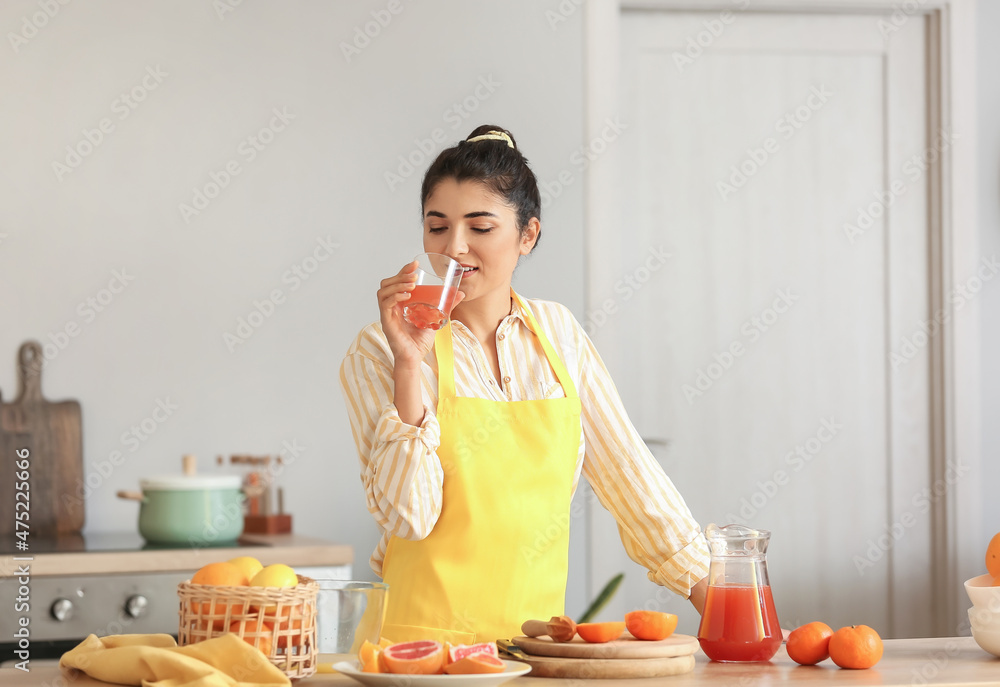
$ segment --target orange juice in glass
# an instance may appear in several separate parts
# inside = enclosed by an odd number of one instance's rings
[[[438,330],[446,324],[455,301],[463,270],[461,264],[446,255],[434,253],[423,253],[416,256],[417,266],[417,281],[403,309],[404,318],[411,324],[420,328]]]

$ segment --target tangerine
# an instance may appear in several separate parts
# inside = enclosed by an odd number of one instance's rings
[[[987,547],[985,560],[988,573],[994,578],[994,584],[996,584],[995,580],[1000,576],[1000,533],[996,533],[991,540]]]
[[[624,631],[626,624],[624,621],[611,621],[613,622],[587,623],[577,625],[577,634],[586,641],[592,643],[605,643],[618,638]]]
[[[248,581],[246,576],[240,568],[228,562],[216,562],[207,564],[194,573],[191,579],[191,584],[195,584],[211,586],[248,586]],[[232,605],[217,601],[217,602],[192,603],[192,610],[203,616],[217,616],[209,621],[214,629],[221,630],[226,627],[226,615],[228,610],[230,616],[238,610],[237,603]]]
[[[284,607],[281,613],[265,613],[264,619],[273,624],[277,646],[282,649],[291,646],[297,646],[301,644],[300,638],[303,633],[303,613],[299,607]]]
[[[448,674],[473,674],[496,673],[504,672],[505,668],[504,662],[497,657],[491,654],[483,652],[479,652],[464,657],[448,665],[444,668],[444,672]]]
[[[266,656],[270,656],[273,645],[273,630],[271,626],[259,620],[244,620],[233,622],[229,627],[229,632],[239,635],[242,632],[241,638],[252,646],[256,647]]]
[[[668,638],[676,629],[678,622],[678,615],[655,611],[637,610],[625,614],[626,628],[636,639],[656,641]]]
[[[440,642],[429,640],[418,640],[393,644],[380,652],[379,657],[389,672],[399,674],[436,674],[441,672],[444,665],[445,656],[444,647]]]
[[[883,645],[881,639],[875,630],[865,625],[857,625],[848,627],[843,627],[832,634],[829,643],[829,654],[834,663],[842,668],[853,669],[866,669],[876,665],[883,655]]]
[[[259,560],[250,556],[242,556],[228,560],[227,562],[241,569],[247,577],[248,581],[254,577],[263,567]]]
[[[822,622],[816,621],[805,624],[794,630],[788,636],[786,648],[788,656],[794,661],[802,665],[814,665],[830,657],[829,649],[830,639],[833,634],[832,628]]]

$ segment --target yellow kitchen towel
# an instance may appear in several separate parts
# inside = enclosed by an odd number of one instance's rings
[[[99,638],[92,633],[76,647],[63,655],[59,667],[70,672],[81,671],[93,678],[113,683],[153,687],[290,687],[291,680],[260,652],[234,634],[227,634],[183,647],[178,647],[172,636],[165,634],[112,635]]]

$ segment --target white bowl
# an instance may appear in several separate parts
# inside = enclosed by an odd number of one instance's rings
[[[991,612],[987,607],[973,607],[967,610],[971,627],[982,630],[1000,632],[1000,613]]]
[[[970,579],[964,582],[965,589],[974,607],[987,607],[995,613],[1000,613],[1000,586],[992,586],[993,579],[990,575],[985,574]]]
[[[971,631],[974,639],[979,646],[985,651],[995,656],[1000,657],[1000,630],[977,630],[974,626]]]

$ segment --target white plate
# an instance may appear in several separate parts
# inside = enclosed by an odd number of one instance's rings
[[[358,660],[335,663],[332,667],[339,672],[369,687],[494,687],[514,678],[526,674],[532,667],[520,661],[504,660],[505,670],[501,673],[470,674],[452,675],[445,674],[425,675],[411,675],[380,673],[367,673],[361,672]]]

